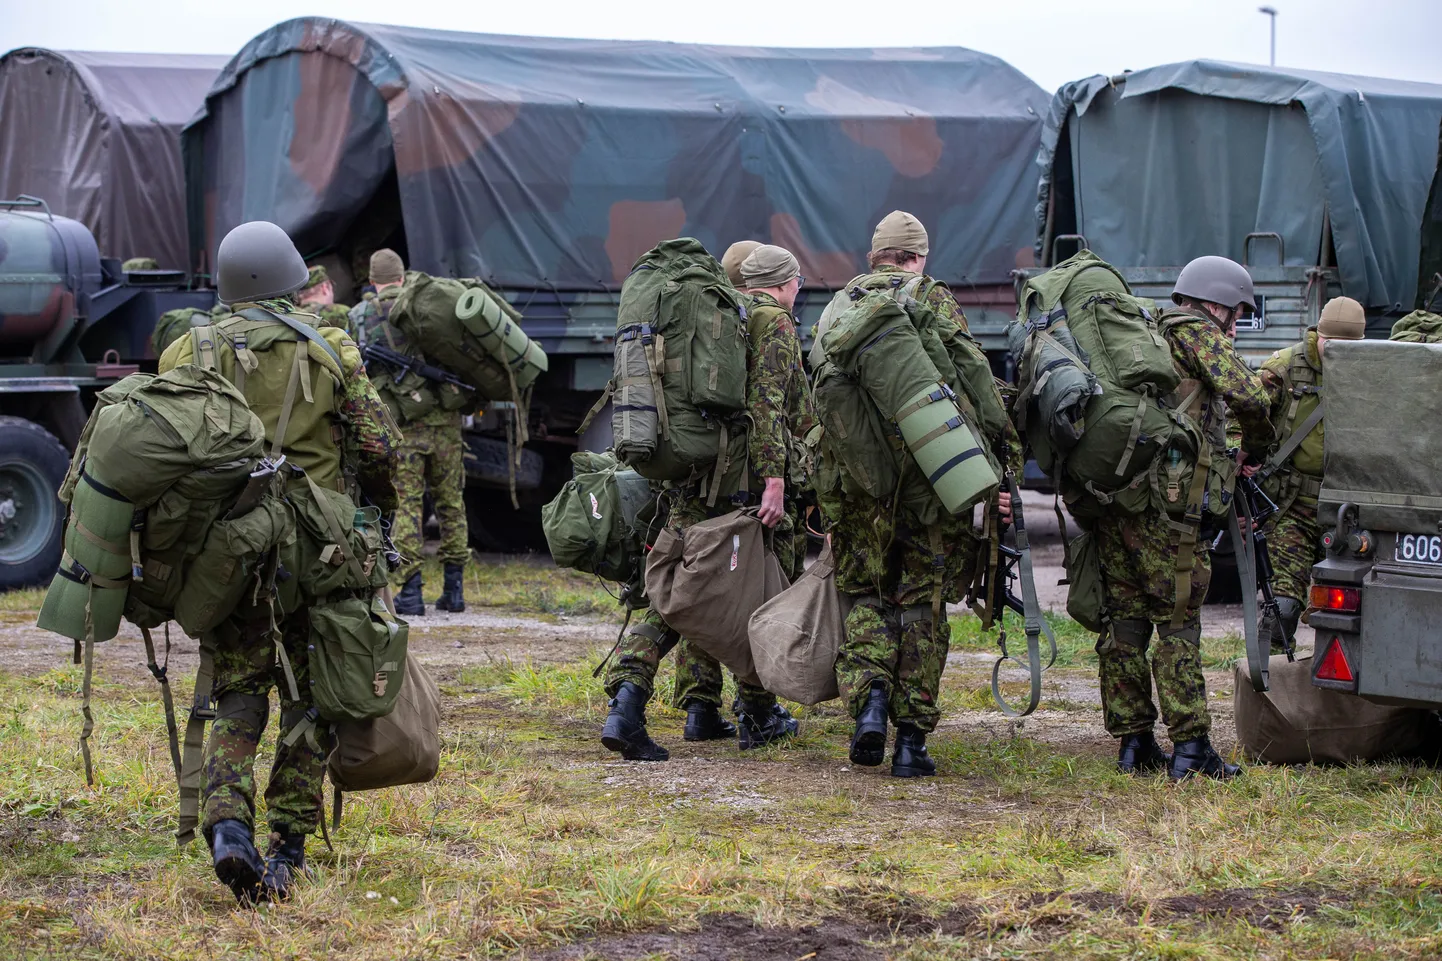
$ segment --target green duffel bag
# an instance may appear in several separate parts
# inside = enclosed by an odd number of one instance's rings
[[[571,457],[576,475],[565,484],[557,497],[542,507],[542,525],[553,559],[558,566],[592,574],[623,584],[638,578],[641,572],[643,548],[637,517],[652,499],[650,483],[633,470],[623,468],[612,453],[597,454],[581,451]]]
[[[393,709],[386,715],[365,721],[339,722],[334,725],[336,745],[328,759],[328,773],[336,790],[348,792],[362,791],[431,781],[439,768],[441,703],[438,686],[416,659],[408,655],[405,659],[405,681],[396,697]]]
[[[318,604],[309,608],[310,630],[309,669],[313,704],[322,719],[332,722],[363,721],[389,715],[404,684],[408,637],[408,624],[391,614],[379,596],[369,600],[348,597]]]

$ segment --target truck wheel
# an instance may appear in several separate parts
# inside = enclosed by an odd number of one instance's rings
[[[54,436],[37,424],[18,417],[0,416],[0,590],[46,584],[60,563],[66,513],[56,496],[65,477],[70,459],[66,450]]]

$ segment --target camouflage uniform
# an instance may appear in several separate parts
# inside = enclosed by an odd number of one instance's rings
[[[1093,528],[1102,568],[1108,624],[1097,645],[1105,725],[1113,737],[1150,732],[1158,715],[1150,694],[1154,675],[1161,711],[1173,742],[1185,742],[1207,734],[1211,725],[1200,658],[1200,610],[1211,576],[1205,539],[1198,539],[1190,574],[1191,591],[1179,626],[1172,626],[1176,599],[1177,569],[1182,527],[1155,504],[1136,516],[1102,515]],[[1164,316],[1164,330],[1182,383],[1173,397],[1188,396],[1195,385],[1203,390],[1193,409],[1202,411],[1202,427],[1214,459],[1225,458],[1226,414],[1230,412],[1241,426],[1244,449],[1255,456],[1264,453],[1271,435],[1267,398],[1258,379],[1211,316],[1200,310],[1169,309]],[[1149,668],[1147,654],[1154,624],[1159,638]]]
[[[318,824],[326,755],[323,733],[313,731],[287,746],[286,739],[307,716],[309,613],[304,607],[280,618],[275,625],[283,655],[292,669],[300,699],[293,698],[274,644],[269,604],[246,604],[202,640],[213,648],[213,695],[217,711],[205,749],[202,827],[207,837],[216,823],[230,818],[254,825],[254,761],[268,718],[270,688],[277,687],[281,708],[281,723],[266,798],[270,831],[284,835],[311,833]],[[395,496],[390,481],[391,462],[400,439],[392,417],[370,383],[349,338],[341,338],[342,362],[355,359],[339,389],[333,425],[345,425],[347,457],[342,460],[360,488],[383,510],[393,506]],[[309,322],[287,301],[269,301],[258,304],[234,304],[236,312],[255,305]],[[167,351],[160,364],[161,372],[189,359],[183,340]],[[282,451],[290,462],[308,470],[307,453],[286,447]],[[316,477],[318,484],[344,483],[343,478]],[[272,425],[267,424],[267,446],[274,442]]]
[[[770,295],[759,292],[748,309],[748,410],[755,426],[749,433],[750,489],[760,491],[766,477],[790,478],[796,461],[795,438],[803,435],[815,421],[809,390],[801,364],[800,344],[791,315]],[[629,680],[650,695],[664,644],[674,635],[655,612],[649,609],[624,637],[606,677],[606,691],[611,698]],[[682,640],[677,655],[677,677],[673,700],[679,707],[691,699],[721,705],[723,680],[721,665],[711,656]],[[784,573],[794,580],[804,567],[805,539],[794,501],[788,501],[787,512],[774,530],[774,547]],[[686,490],[667,521],[670,526],[679,530],[735,510],[735,504],[723,498],[710,507],[699,493]],[[761,687],[738,684],[742,700],[759,715],[769,711],[776,698]]]
[[[401,586],[422,567],[424,495],[429,487],[442,534],[437,557],[441,562],[464,565],[469,557],[468,525],[464,501],[465,484],[463,422],[462,413],[435,408],[415,420],[404,420],[394,402],[390,405],[405,434],[396,456],[395,481],[398,503],[390,531],[392,542],[402,561],[391,574],[394,583]],[[368,294],[351,312],[351,323],[362,332],[363,343],[385,342],[404,352],[406,345],[399,332],[385,323],[402,287],[394,284],[374,295]]]
[[[890,717],[896,724],[909,724],[929,734],[939,720],[938,697],[951,636],[943,605],[961,601],[975,578],[981,541],[972,525],[970,515],[946,516],[929,528],[890,503],[838,488],[821,494],[821,507],[827,518],[837,564],[837,586],[850,605],[836,667],[841,694],[853,716],[859,715],[874,681],[887,690]],[[967,328],[964,312],[946,286],[923,276],[922,299],[933,309],[942,338],[949,336],[948,325],[963,333]],[[994,455],[1010,469],[1021,466],[1021,444],[1009,421],[1003,437],[991,439]],[[915,276],[894,265],[882,263],[872,273],[898,273]]]
[[[1322,454],[1325,422],[1319,422],[1283,465],[1266,481],[1265,490],[1281,510],[1270,523],[1267,538],[1274,573],[1273,590],[1277,596],[1294,598],[1305,604],[1308,597],[1312,566],[1324,557],[1316,505],[1322,478]],[[1317,330],[1309,328],[1304,341],[1276,352],[1263,366],[1260,374],[1271,401],[1271,421],[1276,427],[1275,442],[1279,445],[1287,441],[1320,401],[1323,376]]]

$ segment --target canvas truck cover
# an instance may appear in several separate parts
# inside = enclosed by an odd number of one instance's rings
[[[584,290],[617,290],[636,257],[663,239],[693,235],[717,253],[733,241],[751,237],[784,245],[797,254],[809,283],[838,286],[861,271],[875,222],[897,207],[920,215],[932,234],[931,273],[955,284],[1006,283],[1020,256],[1029,264],[1035,159],[1047,97],[1029,78],[994,57],[959,48],[799,50],[497,36],[305,18],[284,22],[255,37],[223,70],[184,136],[194,261],[207,265],[226,230],[247,219],[267,216],[286,228],[308,256],[329,249],[395,194],[412,268],[439,275],[478,276],[497,286]]]
[[[1419,229],[1438,162],[1437,126],[1442,117],[1442,85],[1199,60],[1134,71],[1116,78],[1096,76],[1064,85],[1049,108],[1038,159],[1040,182],[1035,218],[1038,239],[1063,233],[1083,233],[1094,251],[1114,264],[1130,266],[1180,266],[1198,255],[1221,254],[1242,261],[1244,236],[1252,232],[1280,232],[1288,265],[1318,265],[1324,220],[1328,214],[1343,291],[1371,308],[1406,312],[1413,307],[1418,289]],[[1257,250],[1253,262],[1274,263],[1274,247]]]
[[[227,59],[217,56],[52,51],[38,48],[19,48],[0,56],[0,200],[28,194],[45,200],[53,214],[79,220],[94,234],[103,257],[153,257],[166,269],[183,269],[189,264],[184,203],[184,180],[180,152],[180,133]]]
[[[1319,516],[1326,527],[1341,503],[1356,504],[1362,527],[1391,532],[1436,533],[1442,517],[1442,414],[1442,345],[1371,340],[1350,342],[1331,340],[1325,354],[1326,397],[1346,399],[1338,403],[1327,402],[1323,485],[1319,501]]]

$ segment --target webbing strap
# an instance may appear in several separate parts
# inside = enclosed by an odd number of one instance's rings
[[[1117,477],[1124,477],[1138,443],[1149,398],[1146,394],[1141,394],[1130,431],[1126,448],[1118,464],[1115,472]]]
[[[276,460],[281,456],[290,418],[293,412],[297,388],[301,379],[303,368],[309,370],[305,360],[306,352],[302,345],[298,345],[285,392],[272,446],[269,456],[271,460]]]
[[[659,434],[664,437],[669,435],[669,417],[664,398],[663,375],[665,363],[665,338],[657,333],[648,340],[643,329],[643,351],[650,376],[657,412]]]
[[[945,398],[948,394],[941,386],[934,390],[929,392],[921,398],[897,411],[892,419],[898,424],[912,414]]]
[[[1323,419],[1325,402],[1319,399],[1317,406],[1312,412],[1292,434],[1265,462],[1264,471],[1269,474],[1275,471],[1286,462],[1312,431]]]
[[[92,606],[94,587],[93,582],[88,588],[84,619],[83,676],[82,687],[82,712],[83,720],[80,741],[81,751],[84,764],[87,786],[94,787],[92,758],[88,743],[94,729],[94,723],[91,705],[94,646],[95,642]]]
[[[146,651],[148,668],[160,686],[165,715],[169,745],[174,773],[178,784],[181,778],[182,766],[179,743],[179,737],[172,693],[167,674],[171,644],[169,632],[169,621],[165,626],[165,664],[158,664],[150,629],[142,627],[141,631]]]
[[[79,518],[73,518],[74,530],[92,544],[109,553],[125,557],[129,552],[129,545],[105,539],[94,533]]]
[[[723,478],[731,466],[731,459],[729,455],[730,438],[727,423],[723,420],[720,424],[720,432],[717,461],[713,470],[712,480],[706,502],[708,507],[713,507],[719,494]]]
[[[608,382],[601,395],[586,414],[576,432],[578,436],[583,435],[591,423],[611,400],[617,387],[615,379]]]
[[[1185,621],[1185,613],[1191,599],[1192,587],[1191,573],[1200,536],[1201,508],[1212,457],[1211,447],[1204,442],[1193,472],[1193,477],[1186,504],[1185,520],[1181,523],[1169,522],[1180,533],[1175,570],[1174,606],[1170,627],[1174,629],[1182,627]]]
[[[205,726],[217,716],[213,697],[215,641],[214,632],[205,632],[199,640],[199,666],[196,675],[194,693],[184,738],[184,746],[178,786],[180,809],[177,837],[178,845],[184,846],[193,840],[200,820],[200,800]]]
[[[251,320],[277,322],[284,324],[307,340],[321,348],[336,364],[344,372],[340,357],[336,351],[316,328],[282,314],[270,311],[260,307],[250,307],[237,314]]]
[[[213,370],[217,369],[215,357],[215,346],[216,330],[210,324],[198,327],[193,327],[190,332],[192,340],[192,353],[194,362],[205,369]]]
[[[1004,663],[1017,660],[1007,651],[1004,629],[999,638],[1001,653],[993,667],[992,680],[992,693],[997,706],[1007,717],[1025,717],[1034,711],[1040,702],[1042,673],[1055,663],[1058,651],[1054,633],[1043,617],[1034,581],[1034,568],[1022,506],[1021,495],[1014,472],[1007,470],[1004,480],[1011,494],[1015,545],[1019,555],[1017,564],[1023,603],[1024,630],[1027,647],[1027,662],[1025,666],[1029,673],[1030,687],[1027,706],[1019,711],[1011,707],[1001,693],[999,673]],[[1050,645],[1050,658],[1044,666],[1040,661],[1040,639],[1044,634]],[[1065,526],[1060,531],[1065,544]]]
[[[1233,511],[1229,520],[1228,529],[1236,561],[1242,596],[1244,637],[1250,683],[1256,692],[1266,692],[1269,688],[1268,673],[1270,650],[1262,650],[1260,642],[1258,592],[1256,558],[1253,542],[1254,523],[1246,497],[1234,497]]]
[[[315,733],[318,717],[317,713],[313,707],[306,711],[304,716],[286,735],[280,742],[287,748],[292,748],[303,736],[313,749],[319,752],[320,748]],[[280,664],[290,698],[293,703],[299,704],[301,700],[298,686],[290,659],[283,643],[282,636],[276,635],[274,644],[278,660]]]
[[[940,524],[932,524],[927,529],[928,540],[932,556],[932,572],[933,588],[931,604],[932,620],[932,637],[935,641],[937,627],[943,612],[943,605],[942,601],[944,588],[945,550]]]
[[[117,579],[95,574],[87,569],[72,557],[68,552],[63,550],[61,564],[56,574],[77,583],[89,586],[97,586],[102,588],[122,590],[129,589],[130,579]]]
[[[307,473],[306,481],[325,521],[329,533],[337,547],[343,554],[345,560],[357,580],[357,586],[365,586],[368,582],[368,578],[358,559],[354,556],[345,528],[334,514],[328,501]]]

